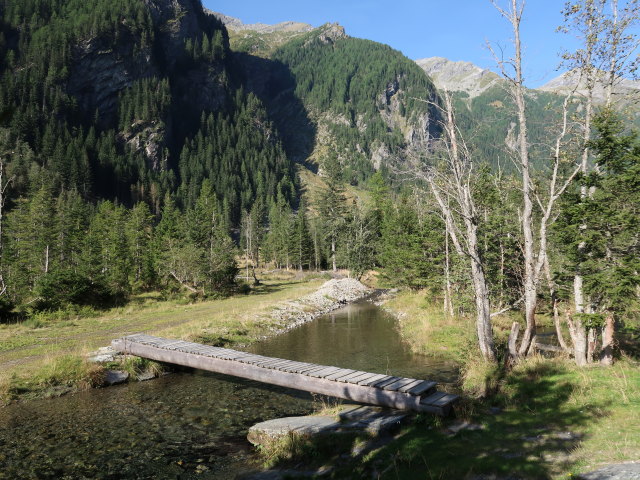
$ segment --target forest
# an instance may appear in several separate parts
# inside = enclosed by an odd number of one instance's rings
[[[515,86],[508,92],[498,89],[472,101],[438,91],[415,64],[387,46],[339,35],[329,38],[323,28],[294,39],[273,51],[274,72],[289,71],[295,98],[313,121],[326,114],[344,120],[332,125],[328,142],[317,147],[321,185],[311,193],[300,182],[300,165],[290,159],[281,109],[274,109],[280,90],[269,95],[252,90],[230,45],[225,27],[196,2],[183,2],[160,14],[132,0],[121,0],[117,10],[109,1],[3,1],[0,40],[0,296],[3,322],[21,321],[38,312],[104,308],[126,304],[133,294],[154,291],[196,299],[224,296],[245,289],[256,268],[268,266],[290,270],[346,270],[356,279],[375,269],[387,285],[429,290],[449,314],[473,315],[477,320],[479,345],[485,359],[516,358],[530,349],[537,311],[550,314],[559,327],[565,309],[572,339],[562,348],[573,349],[578,362],[594,361],[602,351],[610,357],[611,329],[636,320],[638,301],[638,139],[612,98],[603,106],[590,97],[528,93],[516,71],[503,71]],[[582,72],[589,86],[600,79],[594,72],[608,70],[611,86],[625,71],[625,30],[606,16],[587,7],[566,11],[567,27],[581,32],[595,21],[608,36],[582,36],[590,56],[567,54],[566,64]],[[523,309],[526,324],[521,346],[498,351],[491,332],[491,311],[505,311]],[[427,115],[431,122],[424,151],[416,151],[406,132]],[[91,65],[98,60],[116,73],[94,78],[103,88],[100,93],[80,84],[78,77],[95,75]],[[382,144],[394,160],[375,167],[369,158]],[[119,83],[118,62],[130,62],[130,77]],[[186,14],[198,28],[175,27]],[[246,269],[244,281],[239,280],[239,267]]]

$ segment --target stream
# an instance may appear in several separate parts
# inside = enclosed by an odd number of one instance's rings
[[[52,399],[33,401],[0,409],[0,479],[74,479],[78,478],[115,479],[131,478],[148,479],[232,479],[239,475],[256,469],[253,449],[246,439],[247,428],[258,422],[279,417],[309,414],[320,400],[307,393],[203,371],[178,372],[149,382],[138,382]],[[286,333],[252,345],[247,350],[263,355],[415,378],[433,379],[442,383],[455,382],[458,373],[455,365],[434,357],[414,356],[400,339],[394,318],[372,303],[360,302],[342,308]]]

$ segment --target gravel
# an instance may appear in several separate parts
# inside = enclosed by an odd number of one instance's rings
[[[316,291],[295,301],[291,301],[280,304],[271,312],[270,317],[276,320],[278,325],[273,333],[282,333],[297,327],[327,313],[337,309],[347,304],[363,298],[375,292],[357,280],[349,278],[344,279],[333,279],[326,282]]]

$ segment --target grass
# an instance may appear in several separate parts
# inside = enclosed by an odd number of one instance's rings
[[[444,426],[437,426],[433,420],[407,428],[397,440],[369,456],[354,467],[354,476],[336,474],[338,478],[354,478],[387,465],[393,466],[382,478],[394,479],[455,478],[469,478],[475,475],[491,475],[533,479],[552,478],[569,478],[603,464],[637,459],[640,452],[640,426],[629,419],[636,418],[640,402],[640,371],[637,365],[625,359],[611,369],[598,366],[581,370],[567,361],[534,357],[523,362],[504,378],[501,393],[490,401],[503,409],[501,413],[492,415],[487,411],[490,404],[482,404],[469,420],[480,427],[475,430],[463,430],[453,436]]]
[[[86,316],[78,315],[70,317],[55,313],[41,316],[29,323],[0,325],[0,404],[23,396],[46,395],[56,382],[61,388],[70,383],[82,388],[85,377],[78,375],[79,365],[83,365],[86,353],[109,344],[112,339],[126,335],[141,332],[172,338],[191,340],[205,340],[209,343],[229,345],[249,344],[283,326],[270,317],[270,312],[278,303],[299,298],[316,290],[327,279],[321,276],[302,276],[287,272],[276,272],[246,295],[238,295],[227,298],[187,304],[184,300],[162,300],[156,295],[146,295],[135,298],[128,306]],[[68,375],[63,379],[57,372],[68,367]],[[75,359],[80,364],[72,364],[63,359]]]
[[[425,292],[402,292],[386,305],[397,314],[402,335],[416,352],[424,354],[444,353],[460,363],[462,372],[460,388],[465,398],[456,410],[457,419],[442,420],[428,417],[404,429],[396,440],[359,458],[344,462],[334,473],[334,478],[354,478],[411,479],[470,478],[480,474],[521,478],[567,478],[608,463],[636,460],[640,457],[640,423],[635,420],[640,410],[640,369],[637,360],[624,356],[611,368],[596,365],[578,369],[570,359],[535,356],[523,361],[510,371],[483,362],[476,352],[472,318],[447,318],[441,308],[427,301]],[[498,344],[504,345],[513,316],[494,318],[494,331]],[[452,434],[446,427],[463,420],[480,427]]]
[[[416,415],[415,421],[386,443],[374,438],[361,436],[333,438],[289,436],[260,451],[265,467],[300,467],[307,469],[329,464],[334,468],[328,478],[346,479],[373,478],[393,480],[490,478],[567,479],[605,464],[636,460],[640,451],[640,425],[635,420],[640,409],[640,369],[636,361],[624,358],[611,368],[596,366],[580,369],[569,361],[534,356],[522,362],[500,380],[501,391],[489,399],[470,401],[474,408],[457,409],[457,418],[443,419],[427,415]],[[454,433],[451,427],[464,421],[473,426]]]

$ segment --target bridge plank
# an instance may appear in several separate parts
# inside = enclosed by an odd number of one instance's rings
[[[277,369],[277,370],[281,369],[279,367],[283,365],[288,363],[290,361],[286,360],[283,359],[279,361],[268,365],[267,364],[267,368]]]
[[[391,376],[388,378],[380,381],[370,386],[372,386],[376,388],[383,389],[384,386],[388,385],[397,381],[402,377],[392,376]]]
[[[307,371],[312,370],[316,370],[314,369],[318,366],[317,365],[309,363],[303,362],[302,365],[295,369],[295,373],[302,374]]]
[[[440,392],[438,391],[422,399],[421,399],[420,403],[422,404],[429,405],[434,405],[436,401],[440,400],[442,398],[446,395],[448,395],[444,392]]]
[[[449,411],[457,396],[441,392],[432,392],[435,382],[419,380],[332,366],[274,358],[218,347],[209,346],[180,340],[173,340],[139,334],[112,341],[112,345],[119,351],[156,360],[244,378],[321,394],[345,398],[358,402],[369,403],[395,408],[429,412],[441,415]],[[424,397],[419,395],[428,391],[428,396]]]
[[[383,388],[384,390],[395,391],[404,386],[415,381],[415,379],[407,378],[401,378],[401,379],[397,381],[390,384],[385,385]]]
[[[320,378],[324,378],[326,376],[336,372],[341,369],[338,367],[326,367],[320,370],[317,370],[309,374],[309,376]]]
[[[399,388],[398,391],[405,393],[412,388],[416,386],[417,386],[423,382],[423,380],[414,380],[414,381],[410,383]]]
[[[288,372],[292,373],[296,373],[296,370],[300,369],[302,367],[307,364],[303,362],[292,361],[289,365],[282,367],[282,370]]]
[[[436,382],[428,381],[423,381],[422,383],[415,387],[414,387],[406,392],[408,393],[415,396],[419,396],[433,388],[437,385]]]
[[[353,383],[359,384],[360,385],[364,381],[373,379],[373,377],[377,377],[382,374],[370,373],[368,373],[368,374],[353,380]]]
[[[384,379],[386,379],[390,378],[390,376],[385,374],[378,374],[373,377],[369,379],[362,381],[358,382],[358,385],[367,386],[371,386],[376,383]]]
[[[352,383],[351,380],[361,376],[367,372],[360,371],[356,371],[352,373],[342,377],[337,378],[336,380],[342,382],[348,383]]]
[[[275,367],[275,368],[279,370],[283,370],[291,365],[296,362],[294,362],[290,360],[285,360],[280,364]]]
[[[334,381],[339,378],[349,374],[355,372],[355,370],[349,369],[341,369],[336,372],[332,374],[325,376],[324,379],[328,380],[332,380]]]
[[[369,378],[373,375],[369,372],[359,372],[359,374],[351,377],[350,379],[349,377],[348,383],[350,383],[357,384],[359,380],[363,380],[365,378]]]

